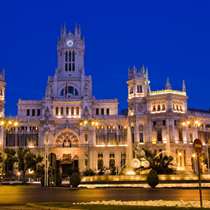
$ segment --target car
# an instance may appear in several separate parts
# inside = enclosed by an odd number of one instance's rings
[[[13,181],[15,181],[15,179],[5,179],[2,181],[2,185],[8,185]]]
[[[10,185],[22,185],[27,183],[28,181],[28,179],[20,179],[12,181],[11,180]]]

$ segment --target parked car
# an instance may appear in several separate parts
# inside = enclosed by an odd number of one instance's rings
[[[12,181],[9,183],[12,185],[22,185],[27,183],[28,181],[28,179],[20,179]]]
[[[15,179],[5,179],[2,181],[2,185],[8,185],[13,181],[15,181]]]

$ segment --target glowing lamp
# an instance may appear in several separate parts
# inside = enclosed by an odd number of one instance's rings
[[[9,121],[8,123],[11,124],[13,122]]]
[[[184,126],[185,124],[183,121],[182,125]]]
[[[83,125],[81,121],[80,124],[81,127]]]
[[[4,123],[4,121],[1,121],[1,125],[5,124]]]
[[[17,126],[18,124],[18,122],[15,122],[14,125]]]
[[[195,121],[195,124],[199,124],[199,122],[197,121]]]
[[[181,153],[179,153],[179,156],[181,156]]]
[[[87,124],[87,121],[84,121],[84,124]]]
[[[98,125],[97,121],[96,123],[96,127]]]

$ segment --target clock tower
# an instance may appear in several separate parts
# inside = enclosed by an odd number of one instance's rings
[[[81,37],[81,30],[80,25],[78,30],[77,25],[76,23],[76,25],[74,34],[70,31],[69,30],[68,34],[64,23],[64,27],[61,26],[61,32],[60,37],[58,37],[57,49],[58,63],[58,70],[61,76],[80,76],[85,73],[84,72],[84,60],[85,48],[84,37],[85,36]]]

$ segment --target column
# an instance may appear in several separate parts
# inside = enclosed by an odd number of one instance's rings
[[[96,127],[94,125],[93,129],[92,133],[93,131],[92,136],[93,141],[92,142],[94,148],[96,145]]]

